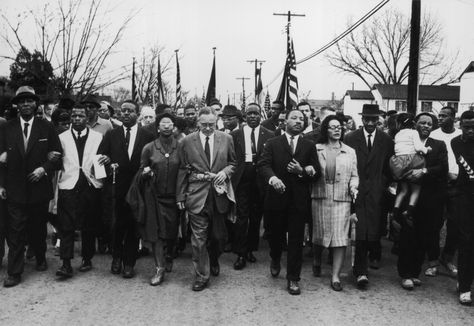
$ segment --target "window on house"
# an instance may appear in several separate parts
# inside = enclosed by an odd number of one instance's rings
[[[425,101],[420,104],[422,104],[421,107],[422,112],[432,112],[432,102]]]
[[[457,113],[458,111],[458,102],[449,102],[448,101],[447,106],[454,108]]]
[[[406,112],[407,110],[407,103],[408,102],[404,101],[397,100],[395,103],[395,107],[396,111],[401,112]]]

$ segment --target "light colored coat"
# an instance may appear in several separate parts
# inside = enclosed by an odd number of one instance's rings
[[[359,179],[357,171],[357,158],[354,150],[345,144],[341,143],[340,153],[336,156],[336,167],[334,185],[334,192],[333,197],[335,201],[351,202],[352,199],[350,193],[350,188],[357,188],[359,183]],[[325,181],[326,179],[326,146],[323,144],[316,144],[316,146],[318,157],[321,167],[321,171],[322,175],[316,182],[312,184],[311,198],[316,199],[327,198]]]
[[[212,166],[210,166],[206,158],[202,144],[199,136],[199,132],[195,132],[185,137],[181,142],[178,150],[180,158],[180,167],[177,179],[177,202],[185,201],[186,209],[190,212],[196,214],[200,213],[204,207],[208,195],[210,191],[212,183],[208,181],[203,181],[189,180],[190,173],[201,173],[210,172],[215,174],[222,171],[227,175],[227,196],[216,196],[216,205],[219,210],[228,210],[228,200],[234,204],[235,201],[231,179],[235,169],[236,159],[234,149],[233,140],[231,136],[223,132],[214,131],[214,140]],[[227,213],[222,211],[220,213]]]
[[[74,188],[79,178],[79,172],[81,168],[79,164],[79,158],[76,145],[71,130],[70,129],[58,135],[64,152],[63,157],[63,167],[60,173],[58,184],[60,190],[70,190]],[[103,184],[101,180],[97,180],[92,172],[93,159],[97,153],[98,148],[102,140],[102,135],[98,132],[89,129],[89,134],[85,144],[83,156],[82,169],[87,180],[91,184],[96,188],[102,188]]]

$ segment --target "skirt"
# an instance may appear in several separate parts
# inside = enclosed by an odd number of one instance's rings
[[[408,154],[404,155],[393,155],[390,159],[389,163],[393,178],[398,181],[400,180],[404,180],[410,172],[412,170],[417,169],[421,169],[425,167],[425,160],[423,156],[419,154]]]
[[[327,197],[322,199],[312,199],[313,231],[313,243],[320,246],[327,247],[343,247],[349,244],[350,211],[351,204],[350,202],[334,201],[334,184],[326,184],[326,189]]]

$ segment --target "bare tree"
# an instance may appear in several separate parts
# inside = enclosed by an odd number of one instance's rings
[[[401,84],[407,80],[409,67],[410,22],[408,17],[395,10],[388,10],[380,17],[374,18],[371,24],[363,26],[361,30],[353,32],[336,44],[335,49],[326,56],[332,66],[345,73],[357,76],[370,88],[374,82],[381,84]],[[445,44],[442,34],[442,26],[429,14],[425,13],[422,19],[420,41],[420,83],[434,84],[451,82],[456,79],[454,65],[456,57],[449,58],[445,48]]]
[[[120,103],[126,100],[131,99],[131,90],[121,86],[120,86],[112,89],[112,98],[115,102]]]
[[[59,92],[65,94],[75,94],[80,98],[86,94],[93,93],[118,81],[129,77],[129,67],[123,67],[113,70],[106,70],[106,63],[119,43],[126,28],[137,12],[133,12],[123,19],[117,28],[112,28],[110,22],[101,18],[116,16],[112,10],[104,7],[101,0],[84,1],[80,0],[75,1],[71,0],[67,1],[58,0],[54,5],[46,5],[39,10],[31,10],[19,14],[11,21],[3,11],[1,15],[5,25],[4,33],[0,36],[6,44],[9,51],[16,54],[21,47],[29,48],[25,43],[35,34],[36,43],[31,46],[42,53],[43,57],[53,65],[56,81],[56,86]],[[0,53],[0,57],[11,60],[14,56],[7,53]],[[34,23],[27,28],[23,26],[28,19],[33,19]]]
[[[160,57],[160,61],[163,89],[166,103],[170,104],[173,103],[174,88],[163,77],[172,67],[174,55],[170,55],[166,56],[164,52],[165,48],[162,46],[156,45],[146,51],[144,48],[141,58],[139,58],[136,67],[136,86],[139,97],[142,103],[153,104],[153,98],[156,94],[158,67],[158,57]]]

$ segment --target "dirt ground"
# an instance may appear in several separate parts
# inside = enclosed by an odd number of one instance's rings
[[[286,292],[285,267],[277,279],[270,277],[267,245],[256,254],[258,261],[239,271],[233,270],[232,265],[235,255],[228,253],[221,257],[221,275],[212,279],[208,288],[198,293],[191,291],[193,276],[189,245],[181,257],[175,260],[174,268],[161,286],[153,287],[147,284],[154,271],[151,257],[141,258],[136,265],[137,277],[127,280],[109,273],[111,258],[107,255],[98,255],[93,259],[94,269],[84,274],[77,271],[81,258],[74,260],[75,276],[68,281],[58,281],[54,275],[60,260],[53,255],[53,248],[48,249],[48,272],[34,272],[34,261],[27,263],[22,284],[13,288],[0,288],[0,325],[405,325],[474,325],[474,307],[465,307],[458,305],[455,280],[443,274],[435,278],[420,277],[424,284],[413,291],[402,290],[396,271],[396,258],[389,253],[390,242],[384,242],[384,254],[381,269],[371,271],[369,288],[365,291],[358,291],[349,272],[349,258],[345,268],[346,273],[342,279],[344,291],[337,293],[330,289],[330,267],[324,264],[322,278],[312,277],[310,258],[305,258],[301,279],[302,295],[292,297]],[[0,276],[5,277],[5,259]]]

